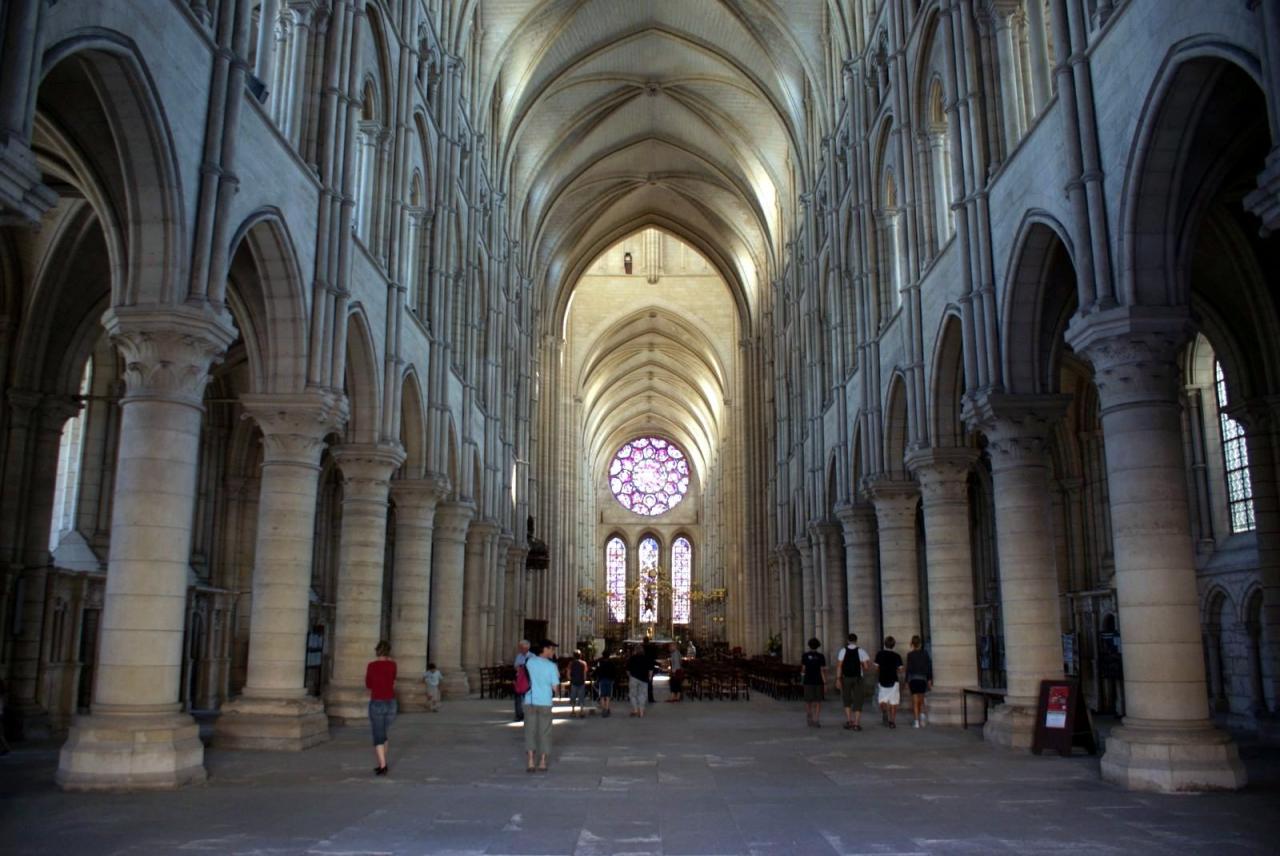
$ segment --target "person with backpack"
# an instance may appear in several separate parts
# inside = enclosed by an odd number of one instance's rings
[[[515,673],[513,692],[514,700],[514,722],[522,722],[524,718],[523,703],[524,694],[528,689],[528,677],[525,671],[525,665],[530,655],[530,641],[522,638],[518,644],[517,654],[514,659]]]
[[[866,696],[866,685],[863,678],[869,668],[872,668],[870,654],[857,645],[857,633],[849,633],[847,645],[837,654],[838,664],[836,679],[837,685],[840,690],[846,718],[844,728],[848,730],[861,731],[860,719]]]

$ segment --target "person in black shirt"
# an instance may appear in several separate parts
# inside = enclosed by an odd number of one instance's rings
[[[896,728],[896,713],[900,698],[899,684],[903,663],[901,656],[894,651],[895,641],[894,636],[885,636],[883,649],[876,655],[875,661],[879,677],[878,700],[882,713],[882,723],[890,729]]]
[[[595,669],[595,678],[602,718],[607,718],[611,716],[611,703],[613,690],[617,672],[614,661],[606,654],[597,661]]]
[[[629,678],[629,698],[631,706],[631,716],[643,717],[645,712],[645,705],[648,699],[648,693],[652,676],[653,662],[647,655],[642,647],[637,646],[627,661],[626,668]]]
[[[801,656],[802,681],[806,710],[807,724],[811,727],[821,727],[820,718],[821,703],[824,697],[827,679],[825,657],[817,651],[821,643],[817,638],[811,638],[808,643],[809,650]]]
[[[912,697],[913,717],[913,728],[924,727],[926,723],[925,702],[925,695],[932,687],[932,667],[930,655],[923,649],[920,636],[916,635],[911,638],[911,647],[906,660],[906,676]]]

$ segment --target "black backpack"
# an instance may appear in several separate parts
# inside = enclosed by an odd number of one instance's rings
[[[846,646],[844,656],[841,663],[841,673],[843,677],[861,677],[862,673],[861,660],[859,654],[860,649],[856,646],[851,649]]]

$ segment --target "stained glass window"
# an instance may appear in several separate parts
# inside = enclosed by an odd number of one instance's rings
[[[1228,502],[1232,533],[1237,533],[1254,530],[1255,526],[1247,443],[1243,426],[1226,414],[1227,392],[1224,373],[1219,362],[1215,360],[1215,391],[1219,414],[1227,487]]]
[[[638,550],[639,570],[639,586],[638,590],[639,610],[639,622],[644,623],[656,623],[658,616],[658,587],[657,583],[659,554],[660,550],[657,540],[652,537],[646,537],[640,542]]]
[[[622,446],[612,460],[609,471],[610,488],[620,504],[629,510],[642,515],[653,516],[665,513],[681,501],[688,490],[690,473],[687,458],[675,444],[659,437],[641,437],[632,440]]]
[[[692,550],[690,541],[682,536],[674,540],[672,547],[671,574],[672,598],[672,624],[688,624],[690,620],[690,599],[692,568]]]
[[[613,537],[606,543],[606,594],[609,617],[612,622],[619,623],[626,621],[626,544],[621,538]]]

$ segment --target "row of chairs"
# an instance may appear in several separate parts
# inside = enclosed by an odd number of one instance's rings
[[[795,664],[789,664],[770,659],[754,658],[743,662],[743,667],[749,676],[751,686],[775,699],[795,700],[802,697],[803,691],[800,679],[800,667]]]
[[[747,674],[738,664],[726,662],[708,662],[688,660],[684,668],[684,694],[693,699],[724,700],[749,700],[751,685]]]

